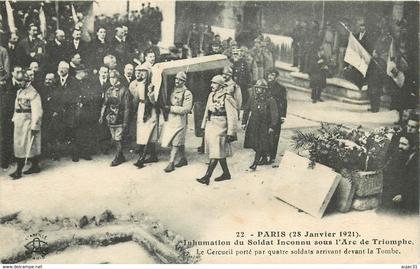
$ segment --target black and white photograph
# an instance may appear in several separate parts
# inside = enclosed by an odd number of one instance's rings
[[[46,265],[138,264],[401,264],[398,268],[415,269],[420,262],[419,173],[419,73],[420,6],[418,1],[273,1],[89,0],[81,1],[53,0],[0,0],[0,262],[3,268],[23,268],[24,264]]]

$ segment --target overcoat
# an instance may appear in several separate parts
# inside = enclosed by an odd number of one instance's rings
[[[227,135],[236,136],[238,121],[237,123],[238,116],[236,103],[232,96],[231,96],[225,88],[215,92],[211,92],[208,99],[202,123],[202,128],[205,129],[205,149],[211,159],[223,159],[232,155],[232,151],[230,143],[227,140]]]
[[[168,119],[164,124],[162,131],[162,147],[168,147],[172,145],[177,146],[181,146],[185,144],[185,140],[187,128],[187,118],[192,109],[193,103],[193,96],[191,92],[184,86],[179,88],[175,88],[171,94],[170,101],[170,109]]]
[[[279,121],[279,115],[277,105],[275,100],[269,93],[256,94],[255,88],[251,88],[250,95],[248,102],[245,106],[242,123],[246,125],[244,148],[251,148],[258,152],[267,152],[270,150],[272,138],[269,136],[275,133],[269,134],[269,128],[275,130]]]
[[[27,157],[29,158],[37,156],[41,154],[41,131],[42,114],[43,114],[41,98],[37,91],[29,83],[25,88],[18,90],[15,105],[15,112],[12,120],[14,123],[14,153],[16,158],[23,158]],[[32,137],[31,130],[36,130],[40,131],[35,135],[31,148],[31,139]]]

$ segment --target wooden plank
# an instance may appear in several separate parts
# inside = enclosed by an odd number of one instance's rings
[[[310,160],[289,151],[286,151],[279,166],[279,179],[274,183],[273,190],[276,197],[297,208],[302,210],[315,217],[322,218],[323,215],[328,204],[340,181],[340,175],[335,172],[330,168],[326,166],[317,163],[312,169],[308,167]]]

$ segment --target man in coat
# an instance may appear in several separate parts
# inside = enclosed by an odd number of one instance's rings
[[[81,35],[82,35],[81,29],[77,28],[75,29],[74,29],[72,34],[72,38],[67,45],[67,51],[68,51],[67,55],[67,59],[70,61],[72,56],[73,57],[76,53],[80,55],[82,59],[86,59],[87,56],[88,58],[88,54],[89,50],[88,49],[89,45],[85,41],[81,39]]]
[[[133,97],[133,108],[136,109],[136,142],[139,147],[139,157],[137,161],[134,165],[139,168],[143,168],[145,163],[157,162],[156,143],[158,139],[159,117],[159,111],[154,96],[154,92],[150,85],[150,72],[151,70],[148,64],[143,64],[135,68],[135,80],[131,82],[129,88],[130,92]],[[148,152],[151,155],[147,158]]]
[[[64,140],[70,145],[70,149],[72,157],[72,161],[77,162],[79,161],[79,151],[77,147],[76,140],[76,129],[78,125],[77,119],[77,107],[80,94],[80,89],[78,84],[74,77],[69,76],[69,64],[63,61],[58,64],[57,91],[61,93],[60,102],[61,111],[63,119],[64,129]]]
[[[0,94],[0,105],[1,115],[0,119],[1,143],[1,167],[6,170],[13,161],[13,124],[12,120],[15,108],[15,104],[16,96],[18,91],[21,87],[23,77],[22,67],[18,66],[15,66],[12,71],[12,77],[7,80],[5,85],[2,88]]]
[[[68,57],[67,44],[66,45],[65,32],[62,30],[58,29],[55,33],[55,39],[47,43],[46,48],[46,71],[48,72],[55,73],[59,62],[62,61],[66,61]]]
[[[174,171],[176,167],[181,167],[188,164],[185,152],[185,142],[187,127],[187,122],[188,114],[191,112],[193,104],[193,94],[186,88],[185,83],[187,79],[187,76],[185,72],[178,72],[175,78],[175,87],[171,94],[169,105],[165,107],[165,108],[168,113],[168,118],[163,127],[162,134],[162,147],[171,147],[171,152],[168,166],[163,170],[168,173]],[[175,160],[179,153],[180,157],[176,163]]]
[[[370,107],[369,111],[373,113],[379,112],[382,92],[383,91],[384,81],[387,79],[384,74],[384,70],[386,69],[386,62],[376,54],[375,50],[372,55],[374,60],[370,61],[367,71],[366,75],[368,90],[368,94],[370,102]]]
[[[43,155],[57,162],[59,159],[58,149],[60,144],[60,137],[63,137],[63,133],[62,116],[60,104],[61,93],[57,91],[56,78],[54,73],[47,73],[43,84],[38,91],[41,97],[43,111],[42,130],[43,136],[42,134]]]
[[[242,128],[247,130],[245,132],[244,148],[252,148],[255,152],[255,156],[254,161],[250,167],[251,170],[256,170],[257,166],[260,162],[261,158],[266,159],[266,156],[270,154],[270,148],[273,144],[269,142],[273,141],[274,129],[278,126],[279,116],[276,102],[269,92],[267,82],[264,80],[258,80],[254,87],[250,92],[250,97],[247,104],[245,106],[242,122]]]
[[[19,37],[15,34],[11,34],[7,47],[6,47],[9,58],[9,64],[11,68],[15,66],[23,66],[27,65],[28,61],[25,57],[25,53],[24,49],[20,46],[18,44]]]
[[[267,79],[268,83],[268,90],[269,94],[273,97],[276,102],[277,107],[279,115],[279,120],[276,125],[273,133],[270,137],[272,138],[271,142],[271,146],[269,152],[269,157],[268,164],[272,164],[275,161],[280,137],[281,130],[281,126],[284,122],[287,112],[287,92],[285,87],[278,82],[277,78],[279,73],[275,68],[268,71]],[[265,161],[266,159],[262,160]]]
[[[22,177],[22,171],[25,164],[25,160],[29,158],[31,162],[31,167],[23,173],[26,174],[39,173],[41,170],[39,166],[39,160],[38,158],[41,153],[41,131],[42,113],[43,115],[41,98],[37,91],[31,86],[30,79],[24,72],[23,77],[23,81],[22,88],[17,93],[15,104],[15,110],[13,118],[14,126],[14,154],[16,159],[17,165],[16,171],[9,175],[14,179],[18,179]]]
[[[406,134],[400,137],[399,142],[398,151],[395,152],[387,164],[384,169],[384,177],[382,197],[382,202],[379,209],[395,210],[400,213],[413,213],[418,214],[419,206],[419,190],[418,167],[418,133],[413,134]]]
[[[323,51],[321,47],[318,51],[313,48],[309,53],[308,63],[309,69],[310,87],[312,90],[311,94],[311,98],[313,103],[322,102],[321,95],[322,91],[326,86],[327,73],[328,67],[327,62],[325,57],[323,55]]]
[[[110,130],[112,139],[115,143],[117,148],[115,157],[111,163],[111,167],[117,166],[125,162],[126,160],[123,153],[122,143],[123,137],[127,130],[130,112],[130,102],[128,89],[122,86],[120,82],[120,73],[116,70],[110,70],[109,79],[111,86],[105,93],[105,98],[102,107],[99,122],[101,125],[105,120]]]
[[[89,87],[93,93],[97,93],[101,98],[100,102],[97,105],[95,111],[98,119],[101,112],[102,105],[104,101],[105,97],[105,93],[108,88],[111,87],[108,77],[109,77],[109,71],[108,67],[104,66],[99,67],[98,75],[93,77]],[[110,135],[109,128],[104,124],[100,124],[98,127],[98,131],[96,135],[97,143],[102,153],[107,154],[111,146],[109,142],[111,138],[111,133]]]
[[[99,70],[99,68],[103,65],[103,61],[104,57],[108,54],[110,49],[108,44],[106,41],[106,29],[103,27],[99,27],[96,33],[96,38],[91,42],[89,50],[90,50],[89,61],[90,67],[95,70]]]
[[[31,62],[36,61],[39,63],[43,62],[44,57],[45,53],[45,45],[44,41],[40,40],[38,37],[38,29],[36,25],[30,23],[29,27],[28,36],[19,42],[19,46],[24,50],[25,54],[21,56],[25,58],[25,60],[23,60],[23,63],[26,67]]]
[[[231,175],[227,163],[226,158],[232,155],[232,149],[230,143],[236,140],[235,139],[237,130],[237,111],[236,102],[223,86],[224,86],[224,79],[220,74],[211,79],[211,87],[212,91],[209,95],[202,123],[202,128],[205,129],[205,134],[206,150],[209,155],[210,161],[205,175],[197,180],[199,183],[209,185],[211,177],[216,166],[219,162],[223,171],[222,175],[216,178],[215,181],[222,181],[231,179]]]

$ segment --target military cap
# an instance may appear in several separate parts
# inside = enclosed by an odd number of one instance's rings
[[[185,82],[187,78],[187,76],[185,72],[182,71],[177,73],[175,78],[177,78]]]

